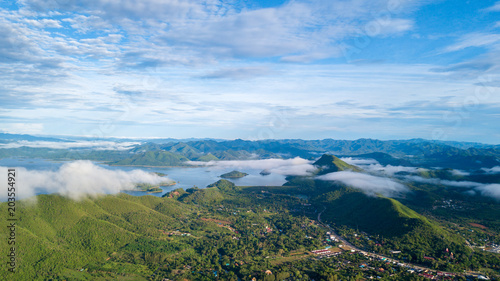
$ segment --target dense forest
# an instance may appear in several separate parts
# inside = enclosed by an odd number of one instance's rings
[[[423,216],[393,198],[367,196],[358,190],[330,182],[312,180],[304,177],[293,177],[285,186],[267,187],[260,186],[239,187],[227,180],[222,179],[204,189],[173,190],[162,198],[150,196],[111,195],[75,201],[56,195],[38,195],[35,201],[18,202],[17,243],[18,266],[15,273],[8,273],[3,266],[1,275],[13,280],[251,280],[356,280],[372,277],[387,280],[417,280],[424,277],[412,272],[412,263],[436,271],[454,272],[456,280],[465,280],[464,270],[498,277],[500,261],[498,255],[466,246],[465,239],[459,232],[457,227],[467,225],[467,217],[454,220],[456,228],[452,228],[440,222],[438,216],[447,216],[442,213],[435,216]],[[371,257],[352,249],[359,249],[380,254],[406,264],[406,267]],[[334,231],[349,240],[353,248],[347,248],[342,242],[330,237]],[[498,232],[489,228],[481,238],[498,239]],[[313,251],[327,248],[328,258]],[[321,211],[323,223],[316,220]],[[4,242],[0,250],[6,251]]]
[[[499,278],[500,258],[498,251],[500,243],[500,205],[494,197],[483,196],[473,188],[461,186],[467,182],[499,184],[499,173],[490,173],[484,168],[498,165],[499,147],[469,143],[448,143],[419,140],[401,141],[382,141],[364,139],[355,141],[325,140],[319,141],[286,140],[253,142],[238,140],[233,141],[191,140],[141,144],[127,150],[81,150],[20,147],[0,150],[0,157],[20,156],[56,159],[76,159],[105,160],[111,165],[152,166],[181,166],[191,161],[200,161],[302,157],[309,159],[315,170],[304,176],[287,176],[283,186],[237,186],[230,180],[247,174],[236,171],[221,175],[222,179],[203,188],[174,189],[162,197],[119,194],[85,198],[75,201],[57,194],[39,195],[31,199],[16,202],[16,273],[10,273],[7,266],[0,267],[0,275],[8,280],[364,280],[374,278],[385,280],[423,280],[427,278],[465,280],[480,277]],[[408,192],[391,194],[368,192],[357,184],[327,178],[338,174],[368,179],[362,185],[382,177],[386,186],[403,186]],[[387,175],[347,163],[325,151],[333,151],[351,159],[372,159],[381,165],[415,167]],[[173,183],[165,182],[158,184],[136,184],[134,188],[148,192],[162,192],[162,187]],[[1,243],[0,250],[4,253],[10,252],[9,243]],[[0,229],[0,236],[7,238],[10,234],[8,227]],[[3,202],[1,211],[7,213],[8,202]],[[270,171],[262,170],[261,176],[270,175]],[[468,172],[453,170],[465,166]]]

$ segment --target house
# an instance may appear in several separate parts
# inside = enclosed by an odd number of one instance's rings
[[[429,279],[435,279],[435,276],[427,273],[420,273],[419,276],[422,276]]]

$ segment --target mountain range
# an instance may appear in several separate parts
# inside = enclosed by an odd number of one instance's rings
[[[444,142],[419,139],[403,140],[390,140],[386,141],[370,139],[344,140],[325,139],[321,140],[300,140],[296,139],[251,141],[238,139],[234,140],[214,140],[210,139],[190,140],[177,140],[169,139],[162,143],[141,141],[137,144],[132,144],[128,147],[120,150],[81,148],[65,149],[45,147],[36,148],[30,146],[29,142],[42,140],[55,142],[68,141],[54,137],[48,138],[23,135],[0,134],[0,138],[4,144],[16,142],[22,140],[27,141],[14,148],[0,148],[0,157],[42,157],[54,159],[85,159],[103,161],[119,165],[172,166],[178,166],[183,165],[185,161],[245,160],[252,159],[287,158],[301,157],[305,159],[315,160],[325,153],[348,157],[357,157],[372,158],[382,163],[420,167],[437,167],[469,170],[484,168],[490,168],[500,165],[500,145],[493,145],[465,142]],[[115,141],[117,139],[100,139],[100,141]],[[79,142],[73,138],[72,142]]]

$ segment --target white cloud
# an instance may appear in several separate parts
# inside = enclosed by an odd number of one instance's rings
[[[58,20],[48,19],[42,19],[38,20],[30,19],[26,19],[25,22],[35,27],[40,28],[60,28],[62,27],[59,21]]]
[[[451,171],[452,175],[457,176],[466,176],[470,175],[470,173],[465,171],[453,169]]]
[[[395,174],[399,172],[403,172],[414,173],[418,172],[418,171],[423,168],[412,167],[400,166],[396,166],[388,165],[384,167],[380,167],[376,165],[372,165],[368,168],[379,169],[389,176],[393,176]]]
[[[413,181],[432,184],[440,184],[457,187],[476,187],[481,185],[482,184],[474,182],[466,181],[457,181],[443,180],[435,178],[425,178],[418,176],[412,175],[410,176],[405,176],[406,179]]]
[[[227,68],[218,70],[202,75],[201,78],[214,79],[225,79],[223,78],[230,79],[247,79],[260,76],[266,76],[270,74],[270,70],[266,67],[244,67],[242,68]]]
[[[391,60],[392,51],[380,52],[380,48],[397,46],[391,37],[402,35],[419,24],[412,19],[415,8],[432,1],[343,0],[339,1],[294,0],[269,8],[259,8],[257,4],[244,1],[196,0],[192,1],[128,0],[60,1],[22,0],[20,10],[0,9],[0,62],[1,83],[0,96],[7,100],[0,109],[0,117],[8,117],[19,123],[43,123],[42,134],[81,134],[86,130],[99,131],[103,124],[113,123],[115,130],[105,130],[104,135],[133,135],[191,137],[255,138],[268,123],[276,108],[286,108],[291,112],[289,119],[294,125],[272,135],[277,138],[332,137],[331,131],[324,128],[352,128],[336,136],[346,138],[365,137],[384,138],[431,137],[430,124],[443,123],[442,113],[426,108],[418,113],[407,109],[394,114],[387,109],[412,101],[416,98],[440,105],[440,97],[454,95],[459,103],[474,91],[472,83],[442,79],[448,75],[429,71],[434,66],[426,65],[423,53],[407,61],[418,61],[414,64],[383,64],[386,53]],[[142,95],[133,101],[134,109],[116,119],[113,110],[124,110],[112,104],[122,97],[112,89],[129,84]],[[345,43],[363,56],[375,57],[381,63],[365,64],[341,64]],[[484,126],[472,126],[446,134],[450,138],[464,138],[464,131],[483,130]],[[358,104],[347,108],[336,107],[335,102],[353,98]],[[482,111],[477,111],[468,124],[487,119]],[[496,94],[484,102],[494,105],[498,103]],[[398,57],[406,55],[404,46],[397,49]],[[474,131],[493,140],[493,134]],[[302,64],[321,60],[321,64]],[[399,127],[398,134],[394,133],[394,126]],[[230,78],[208,80],[199,78]],[[446,122],[442,126],[452,127]]]
[[[112,19],[118,21],[124,19],[140,19],[153,18],[157,19],[162,18],[182,18],[189,14],[195,15],[199,13],[204,1],[197,0],[191,1],[165,0],[148,0],[144,1],[122,0],[108,0],[86,1],[75,1],[71,0],[57,1],[33,0],[22,0],[22,4],[34,11],[38,11],[42,12],[46,11],[55,10],[66,12],[84,11],[97,14],[105,18]]]
[[[371,37],[393,35],[409,30],[413,27],[413,20],[399,18],[401,12],[415,5],[409,1],[398,1],[395,8],[383,1],[356,0],[342,1],[312,1],[306,0],[290,1],[272,8],[256,8],[246,4],[238,4],[215,0],[178,1],[174,0],[163,1],[155,0],[136,1],[126,0],[68,1],[52,1],[26,0],[22,2],[27,9],[36,12],[55,10],[64,11],[67,16],[63,21],[67,23],[79,33],[86,33],[90,31],[109,32],[118,28],[127,33],[131,40],[128,46],[137,49],[134,44],[148,45],[158,51],[168,46],[175,49],[172,53],[206,58],[213,56],[220,59],[235,57],[266,57],[283,56],[285,61],[312,60],[342,55],[337,48],[342,39],[359,36],[362,31]],[[71,42],[76,38],[66,38]],[[155,52],[157,56],[162,52]]]
[[[364,28],[365,33],[369,36],[375,37],[376,36],[386,36],[399,34],[410,30],[414,28],[414,23],[412,20],[404,19],[394,19],[376,19],[366,24]]]
[[[379,164],[376,160],[372,159],[353,159],[351,156],[346,158],[342,158],[340,159],[346,162],[346,163],[359,166],[363,169],[370,172],[375,173],[381,174],[393,177],[397,172],[416,173],[420,171],[425,171],[425,168],[413,167],[401,166],[383,165]],[[452,175],[461,176],[466,176],[471,173],[460,170],[456,170],[455,169],[451,170]]]
[[[500,200],[500,184],[485,184],[476,182],[466,181],[455,181],[435,179],[431,179],[423,178],[419,176],[406,176],[407,180],[425,183],[434,184],[440,184],[454,187],[463,188],[470,188],[484,196],[491,197],[495,199]],[[475,194],[469,191],[467,194]]]
[[[16,183],[17,187],[16,198],[21,199],[27,198],[35,195],[39,192],[46,193],[56,193],[77,200],[89,196],[95,197],[102,194],[112,194],[120,192],[121,190],[132,189],[135,183],[143,183],[158,184],[168,180],[167,178],[158,176],[141,170],[124,171],[118,170],[110,170],[95,165],[89,161],[76,161],[62,165],[57,171],[50,171],[30,170],[20,167],[16,168]],[[2,190],[7,190],[7,167],[0,167],[1,174],[0,178],[1,182]],[[0,193],[0,200],[4,202],[7,198],[7,192]]]
[[[4,124],[2,129],[6,132],[14,134],[37,134],[42,133],[42,132],[44,128],[44,124],[40,123],[10,123],[8,124]]]
[[[471,33],[464,36],[460,38],[458,42],[444,49],[447,52],[452,52],[462,50],[469,47],[488,47],[494,44],[500,43],[500,34],[486,33],[482,33],[479,32],[475,33]]]
[[[373,195],[380,194],[384,196],[394,197],[409,191],[407,187],[402,184],[385,177],[379,177],[371,175],[366,174],[347,171],[340,171],[316,177],[321,180],[332,181],[338,181],[349,186],[354,187],[360,189],[365,193],[369,195]]]
[[[88,16],[82,15],[73,15],[75,16],[62,19],[63,22],[67,22],[70,24],[71,28],[75,29],[77,33],[85,34],[92,31],[97,30],[113,30],[112,24],[97,16],[93,15]]]
[[[375,164],[379,164],[376,160],[372,159],[358,159],[350,157],[343,157],[345,158],[340,158],[340,159],[349,164],[354,165],[366,165]]]
[[[45,148],[60,149],[83,148],[91,148],[97,150],[124,150],[129,149],[136,145],[141,144],[138,142],[123,142],[101,141],[85,141],[63,142],[36,141],[35,141],[20,141],[16,142],[12,142],[3,144],[0,144],[0,148],[17,148],[22,147]]]
[[[497,2],[492,6],[485,9],[484,10],[484,11],[489,12],[500,12],[500,1],[498,2]]]
[[[493,174],[500,173],[500,166],[494,166],[496,167],[488,168],[482,168],[482,170],[489,174]]]
[[[294,175],[303,176],[310,175],[312,171],[316,170],[311,161],[298,157],[291,159],[274,159],[252,160],[219,161],[213,161],[205,162],[195,161],[185,162],[188,164],[198,166],[204,166],[222,169],[232,168],[233,169],[254,169],[267,170],[272,173],[283,175]]]
[[[341,158],[346,162],[355,165],[359,165],[363,169],[370,172],[384,174],[384,175],[393,176],[398,172],[402,172],[415,173],[423,169],[415,167],[397,166],[387,165],[386,166],[379,164],[376,160],[370,159],[359,159]]]
[[[483,185],[475,189],[482,193],[482,195],[487,196],[500,200],[500,184],[486,184],[488,185]]]

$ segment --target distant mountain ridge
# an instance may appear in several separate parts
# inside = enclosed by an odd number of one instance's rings
[[[373,158],[383,164],[426,167],[438,167],[470,170],[472,169],[489,168],[500,165],[500,146],[475,143],[459,142],[444,142],[420,139],[383,141],[372,139],[344,140],[325,139],[321,140],[307,140],[293,139],[252,141],[239,139],[233,140],[214,140],[210,139],[200,140],[174,141],[170,139],[164,143],[149,142],[138,145],[128,150],[118,152],[109,150],[96,153],[90,150],[80,149],[77,155],[72,154],[70,149],[33,148],[23,147],[15,149],[0,148],[0,157],[22,156],[27,157],[46,157],[50,159],[85,159],[103,161],[110,161],[106,154],[112,154],[113,162],[118,165],[128,165],[132,162],[141,163],[140,165],[162,166],[181,165],[186,161],[249,160],[254,159],[285,158],[300,157],[306,159],[315,160],[325,153],[344,156]],[[140,160],[148,151],[162,154],[171,153],[170,157],[166,157],[166,162],[147,156],[146,159]],[[7,137],[12,138],[17,135],[3,134],[3,143]],[[23,138],[29,138],[26,134]]]
[[[60,138],[50,137],[35,136],[23,134],[16,134],[0,133],[0,140],[7,142],[12,141],[37,141],[58,142],[71,142],[71,141],[64,139]]]
[[[130,158],[110,163],[116,165],[144,166],[178,166],[182,164],[189,159],[181,155],[169,152],[163,151],[148,151],[148,152],[136,154]]]

